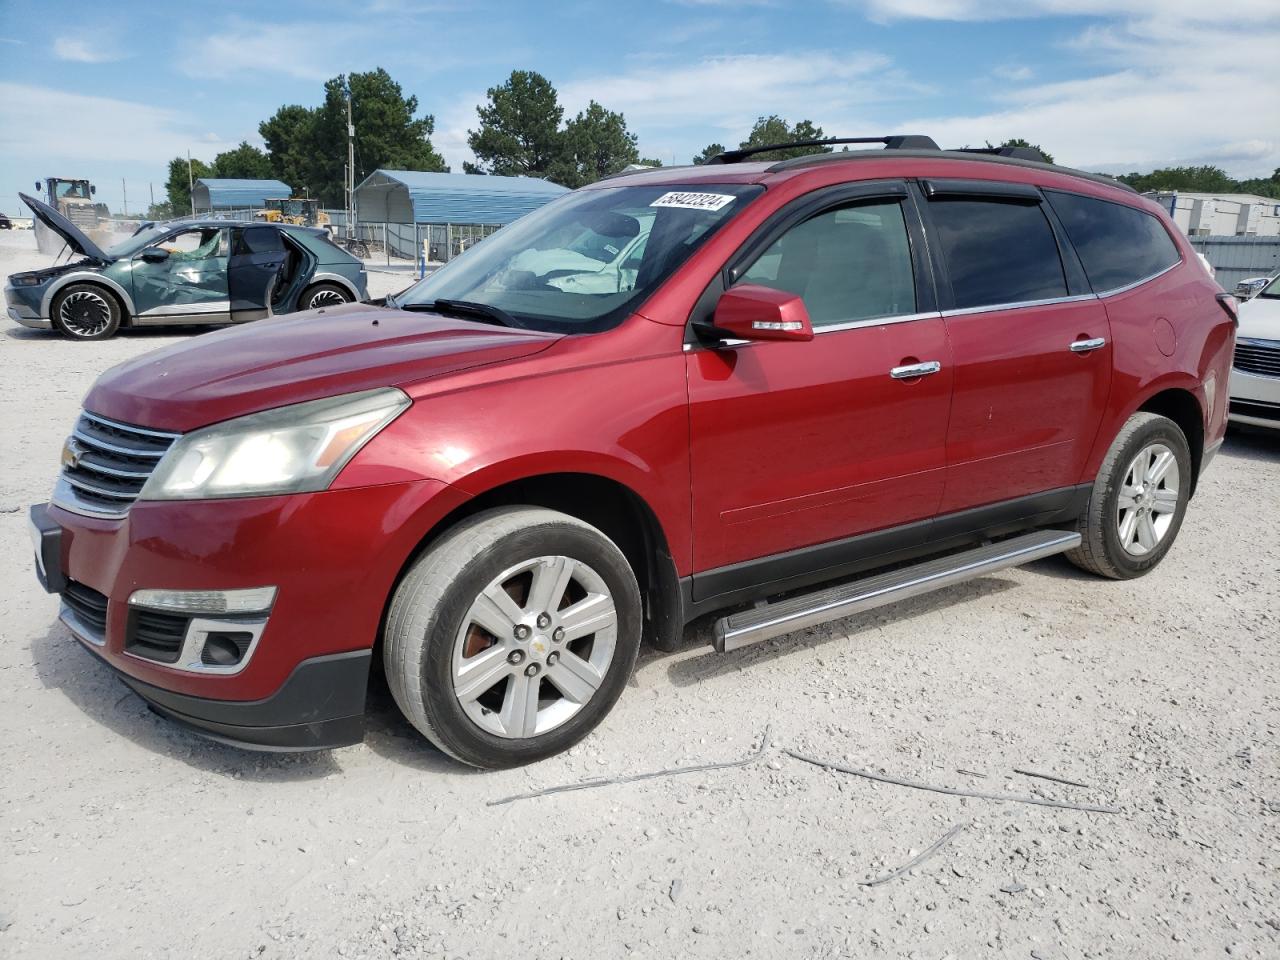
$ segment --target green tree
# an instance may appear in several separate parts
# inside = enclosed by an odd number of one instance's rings
[[[694,165],[704,165],[714,157],[724,152],[726,148],[721,143],[711,143],[698,154],[693,157],[692,161]]]
[[[664,166],[663,162],[659,159],[645,158],[641,158],[633,162],[639,165],[649,167],[660,168]]]
[[[272,165],[267,155],[263,151],[243,140],[236,148],[219,154],[215,158],[212,165],[212,176],[223,178],[270,179],[273,175]]]
[[[325,205],[338,206],[344,204],[343,172],[347,154],[346,94],[349,87],[352,103],[352,119],[355,129],[355,178],[356,184],[377,168],[446,172],[448,168],[429,140],[434,128],[434,116],[417,117],[418,103],[416,96],[405,97],[401,88],[382,67],[370,72],[341,75],[326,82],[324,103],[315,110],[311,126],[311,149],[307,184],[312,195],[320,198]]]
[[[1212,165],[1159,168],[1147,174],[1131,173],[1122,175],[1117,178],[1140,192],[1176,190],[1213,193],[1237,192],[1240,185],[1221,169]]]
[[[740,148],[744,149],[771,144],[824,139],[825,133],[809,120],[801,120],[792,127],[780,116],[759,117],[747,139],[741,142]],[[754,154],[750,159],[763,161],[778,160],[807,155],[832,152],[829,145],[785,148]]]
[[[622,114],[607,110],[592,99],[586,109],[568,122],[561,136],[561,155],[549,170],[549,178],[571,188],[576,188],[596,181],[619,171],[628,165],[639,162],[636,136],[628,131]]]
[[[272,176],[290,185],[293,190],[301,194],[309,189],[310,160],[314,144],[314,110],[300,105],[282,105],[273,116],[259,124],[259,132],[265,143]]]
[[[1270,178],[1254,178],[1238,182],[1239,192],[1255,194],[1266,197],[1280,199],[1280,168],[1276,168]]]
[[[559,127],[564,113],[554,88],[546,78],[533,71],[515,70],[505,83],[487,90],[487,103],[477,107],[479,128],[468,132],[468,143],[478,162],[477,167],[485,172],[501,175],[524,175],[546,178],[563,156],[563,134]]]
[[[190,186],[196,179],[213,176],[213,172],[209,165],[198,159],[190,160],[190,175],[187,157],[175,157],[168,163],[168,178],[166,182],[167,202],[163,207],[156,205],[162,211],[161,216],[165,218],[186,216],[192,214]]]

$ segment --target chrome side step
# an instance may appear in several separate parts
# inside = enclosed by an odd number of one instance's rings
[[[1081,534],[1059,530],[1045,530],[1022,535],[956,554],[733,614],[718,620],[715,625],[713,645],[717,651],[723,652],[848,616],[1072,549],[1081,544]]]

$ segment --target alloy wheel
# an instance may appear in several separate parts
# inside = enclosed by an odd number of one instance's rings
[[[64,297],[59,305],[58,316],[60,323],[65,330],[75,336],[90,337],[98,334],[107,329],[111,322],[111,308],[104,296],[89,290],[77,290]]]
[[[1135,556],[1144,556],[1155,550],[1167,535],[1173,523],[1178,506],[1181,478],[1176,456],[1167,445],[1157,442],[1146,446],[1131,460],[1119,493],[1116,516],[1120,543],[1126,552]]]
[[[315,309],[323,307],[335,306],[346,303],[347,299],[340,293],[335,290],[329,289],[322,289],[315,292],[311,297],[307,305],[307,309]]]
[[[571,719],[593,697],[604,682],[614,655],[617,640],[618,618],[615,602],[603,578],[586,563],[563,556],[542,556],[511,567],[492,580],[471,605],[455,637],[452,667],[453,691],[468,717],[486,732],[509,739],[523,739],[546,733]]]

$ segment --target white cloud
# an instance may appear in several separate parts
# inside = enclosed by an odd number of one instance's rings
[[[352,69],[349,59],[358,41],[370,33],[371,28],[345,24],[339,29],[328,23],[310,22],[266,24],[233,17],[226,28],[189,43],[177,60],[179,68],[191,76],[207,80],[210,63],[216,63],[219,73],[278,73],[301,79],[322,81]]]
[[[994,77],[1001,80],[1016,82],[1024,82],[1033,78],[1035,72],[1029,67],[1024,65],[1004,64],[993,68],[991,72]]]
[[[886,72],[890,61],[881,55],[862,53],[802,52],[779,54],[708,57],[685,66],[642,65],[625,72],[562,85],[561,98],[569,115],[578,112],[591,98],[626,115],[629,127],[651,137],[676,128],[699,126],[707,128],[707,139],[725,136],[741,138],[760,115],[778,114],[793,122],[806,117],[820,123],[819,115],[847,114],[863,105],[899,95],[907,89],[907,81]]]
[[[835,0],[841,5],[860,9],[871,19],[878,22],[909,19],[964,21],[987,21],[1055,16],[1154,17],[1185,22],[1225,23],[1232,21],[1263,21],[1276,19],[1276,0],[1219,0],[1211,4],[1203,0]]]
[[[0,153],[7,161],[24,160],[43,169],[50,163],[66,161],[71,163],[128,162],[151,168],[191,149],[193,154],[206,160],[232,145],[217,138],[205,140],[184,116],[174,111],[111,98],[75,94],[32,85],[0,82]]]
[[[54,42],[53,51],[56,58],[65,61],[88,63],[103,63],[123,59],[123,55],[115,50],[110,42],[100,37],[93,41],[68,37],[58,37]]]

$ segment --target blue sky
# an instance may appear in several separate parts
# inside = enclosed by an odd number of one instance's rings
[[[762,113],[815,121],[830,134],[927,133],[946,146],[1024,136],[1054,153],[1059,162],[1110,172],[1212,161],[1237,176],[1266,175],[1280,165],[1280,4],[1275,0],[834,0],[801,4],[767,0],[680,0],[622,3],[389,0],[223,0],[215,4],[0,0],[0,211],[14,213],[17,192],[44,175],[88,176],[114,211],[122,208],[122,178],[135,213],[153,184],[159,197],[168,159],[187,152],[206,159],[244,139],[260,143],[256,125],[283,103],[316,104],[326,77],[383,65],[436,119],[435,143],[457,171],[468,156],[466,134],[485,91],[519,67],[548,75],[571,114],[593,98],[625,114],[644,155],[682,164],[710,141],[735,145]]]

